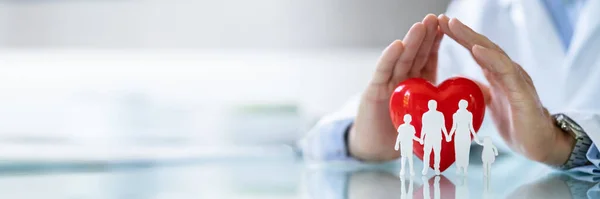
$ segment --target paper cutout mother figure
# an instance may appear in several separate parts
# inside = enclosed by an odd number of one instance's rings
[[[476,135],[476,132],[473,127],[473,118],[472,113],[467,110],[468,104],[467,100],[460,100],[458,104],[458,109],[453,115],[453,123],[452,127],[450,131],[450,136],[448,136],[446,141],[450,142],[454,134],[454,141],[456,162],[457,174],[461,174],[461,170],[466,176],[469,162],[469,158],[471,141],[471,134],[476,143],[481,144],[479,140]]]
[[[401,147],[400,151],[401,155],[401,163],[400,176],[403,176],[405,172],[405,164],[407,159],[408,159],[410,170],[409,172],[411,176],[414,176],[413,161],[413,140],[421,142],[419,138],[415,136],[416,132],[414,126],[410,124],[412,120],[411,114],[406,114],[403,119],[404,123],[400,125],[397,130],[398,134],[395,146],[395,150],[398,151]]]
[[[442,138],[442,131],[447,138],[449,136],[445,126],[445,122],[443,113],[437,110],[437,101],[433,100],[428,100],[428,106],[429,110],[422,115],[422,121],[421,140],[424,140],[424,149],[423,162],[425,166],[423,167],[422,174],[426,175],[428,170],[428,166],[430,162],[430,156],[433,148],[434,154],[434,169],[436,175],[440,175],[440,163],[441,159],[440,155]]]

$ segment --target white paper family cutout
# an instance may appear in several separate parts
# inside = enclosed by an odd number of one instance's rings
[[[395,148],[396,152],[399,148],[399,146],[402,146],[400,150],[401,152],[401,166],[400,175],[403,176],[406,170],[404,170],[406,161],[408,159],[410,170],[410,175],[414,177],[413,160],[412,156],[413,152],[413,140],[421,142],[423,141],[415,135],[416,132],[414,127],[409,123],[412,121],[412,117],[408,114],[405,114],[403,120],[405,122],[398,127],[397,132],[399,133],[396,141]]]
[[[447,141],[452,141],[452,136],[456,133],[454,142],[456,159],[456,165],[458,175],[462,171],[466,176],[469,160],[471,138],[470,136],[472,133],[475,143],[482,144],[477,137],[476,132],[473,127],[472,119],[473,117],[471,113],[467,110],[468,102],[465,100],[460,100],[458,104],[459,109],[453,115],[453,124],[450,135]]]
[[[412,158],[413,154],[413,140],[418,141],[424,148],[423,162],[428,163],[432,150],[434,154],[434,170],[436,175],[440,175],[440,163],[441,159],[440,155],[442,144],[442,132],[446,138],[446,142],[450,142],[454,138],[457,174],[462,174],[466,175],[469,162],[469,158],[471,141],[471,134],[474,141],[478,144],[483,145],[482,159],[484,167],[484,176],[489,176],[490,172],[491,166],[499,152],[491,141],[490,137],[484,137],[483,144],[478,138],[473,126],[473,118],[472,113],[467,110],[468,104],[467,100],[459,100],[458,107],[452,118],[453,124],[449,134],[445,126],[445,119],[443,113],[437,110],[437,101],[433,100],[428,100],[428,106],[429,110],[422,115],[422,121],[421,138],[415,136],[416,132],[414,126],[410,124],[413,117],[409,114],[404,115],[404,123],[400,125],[397,129],[398,134],[395,146],[395,150],[401,150],[401,165],[400,176],[403,176],[405,172],[405,163],[408,159],[410,169],[409,174],[414,176],[413,162]],[[422,169],[422,175],[426,175],[428,170],[427,163]]]
[[[422,145],[424,140],[424,151],[423,162],[428,163],[433,148],[434,156],[434,169],[436,175],[440,175],[440,170],[439,170],[441,158],[440,156],[442,137],[442,131],[446,137],[448,137],[448,133],[445,126],[445,122],[443,113],[437,111],[437,102],[434,100],[429,100],[428,105],[429,110],[422,115],[422,120],[421,141]],[[426,175],[428,170],[429,169],[423,166],[422,175]]]
[[[495,156],[499,155],[498,154],[498,150],[493,144],[491,138],[487,136],[483,138],[483,143],[482,160],[483,164],[484,174],[485,178],[490,176],[491,165],[495,160]]]

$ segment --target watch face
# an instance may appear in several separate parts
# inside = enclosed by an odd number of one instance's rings
[[[576,138],[583,136],[583,129],[574,121],[570,118],[563,114],[558,114],[557,117],[555,117],[556,120],[560,125],[563,130],[567,131],[574,134]]]
[[[582,130],[582,129],[578,124],[568,117],[563,117],[567,123],[568,126],[573,130],[581,132]]]

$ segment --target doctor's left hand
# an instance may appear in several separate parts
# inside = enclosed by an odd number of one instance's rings
[[[575,142],[573,138],[556,127],[551,116],[541,103],[531,78],[521,66],[510,59],[508,55],[497,45],[484,36],[474,31],[456,19],[450,19],[442,14],[438,18],[440,27],[443,32],[470,51],[475,60],[480,66],[490,85],[489,93],[491,97],[488,107],[498,131],[508,146],[532,160],[549,165],[561,165],[566,162],[573,148]]]

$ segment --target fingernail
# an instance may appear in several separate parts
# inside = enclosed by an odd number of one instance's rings
[[[448,16],[444,14],[440,14],[438,18],[441,19],[445,19],[443,20],[450,18]]]
[[[461,21],[456,18],[453,18],[449,20],[449,27],[458,26],[453,29],[451,27],[452,32],[455,34],[463,35],[465,32],[464,27],[465,29],[465,26]],[[456,24],[458,25],[451,25],[453,24],[457,23]]]
[[[456,18],[454,18],[450,19],[456,21],[459,25],[464,26],[465,26],[460,20]]]

